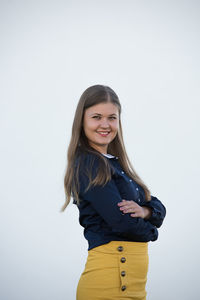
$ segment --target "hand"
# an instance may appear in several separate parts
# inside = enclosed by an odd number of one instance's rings
[[[130,216],[133,217],[140,217],[144,219],[148,219],[151,215],[151,209],[147,207],[144,206],[142,207],[132,200],[124,200],[123,198],[122,202],[119,202],[118,205],[119,206],[121,211],[123,211],[123,213],[131,213]]]

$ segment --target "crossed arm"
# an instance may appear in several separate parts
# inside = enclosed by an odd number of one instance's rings
[[[137,203],[132,200],[127,200],[123,199],[122,201],[118,203],[119,209],[124,213],[131,213],[130,216],[133,217],[140,217],[147,220],[151,217],[152,213],[152,209],[148,207],[144,206],[141,206],[137,204]]]
[[[162,218],[157,214],[153,216],[154,209],[155,208],[147,205],[146,204],[152,201],[146,202],[145,206],[140,206],[132,200],[122,200],[118,190],[113,180],[112,180],[102,187],[100,186],[94,186],[90,188],[86,191],[85,189],[88,183],[88,177],[80,175],[80,197],[90,202],[93,207],[109,226],[117,233],[126,235],[129,237],[139,241],[148,238],[154,241],[157,237],[157,232],[155,227],[159,227],[162,223]]]
[[[164,219],[166,214],[166,209],[165,207],[160,200],[153,196],[151,196],[151,200],[146,202],[144,206],[141,206],[136,203],[132,200],[124,200],[124,199],[120,202],[118,204],[120,210],[125,214],[125,213],[129,213],[130,216],[134,218],[139,217],[149,221],[150,223],[158,228],[162,225]]]

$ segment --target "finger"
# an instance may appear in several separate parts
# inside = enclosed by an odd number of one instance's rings
[[[121,206],[126,204],[126,200],[123,199],[122,201],[117,203],[118,206]]]
[[[138,211],[138,207],[130,203],[124,203],[123,206],[122,204],[120,208],[127,209],[137,209]]]
[[[121,205],[120,210],[123,210],[130,209],[130,207],[126,206],[122,206]]]
[[[140,212],[135,212],[131,214],[130,213],[131,217],[138,217],[143,218],[143,214]]]
[[[133,206],[138,206],[138,204],[132,200],[126,200],[122,202],[122,203]]]
[[[130,216],[133,217],[140,217],[138,213],[131,213]]]
[[[128,206],[126,207],[130,207],[130,204],[126,201],[118,203],[118,206],[123,207]]]
[[[131,208],[127,209],[123,209],[123,212],[126,213],[134,213],[133,209],[129,209]],[[121,208],[120,209],[121,211]]]
[[[141,210],[139,209],[137,208],[139,207],[135,207],[131,205],[132,206],[128,205],[129,206],[125,205],[127,206],[120,207],[120,211],[121,210],[124,212],[141,214]]]
[[[130,211],[128,212],[132,212],[139,211],[139,208],[133,204],[130,203],[120,206],[120,210],[125,210],[123,209],[128,210]]]

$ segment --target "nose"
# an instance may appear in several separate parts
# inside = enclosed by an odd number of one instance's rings
[[[105,128],[109,128],[110,127],[109,122],[106,118],[102,118],[101,122],[100,127]]]

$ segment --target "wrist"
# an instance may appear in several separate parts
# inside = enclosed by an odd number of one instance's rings
[[[144,219],[149,219],[151,217],[152,213],[152,209],[148,207],[143,206],[144,214]]]

